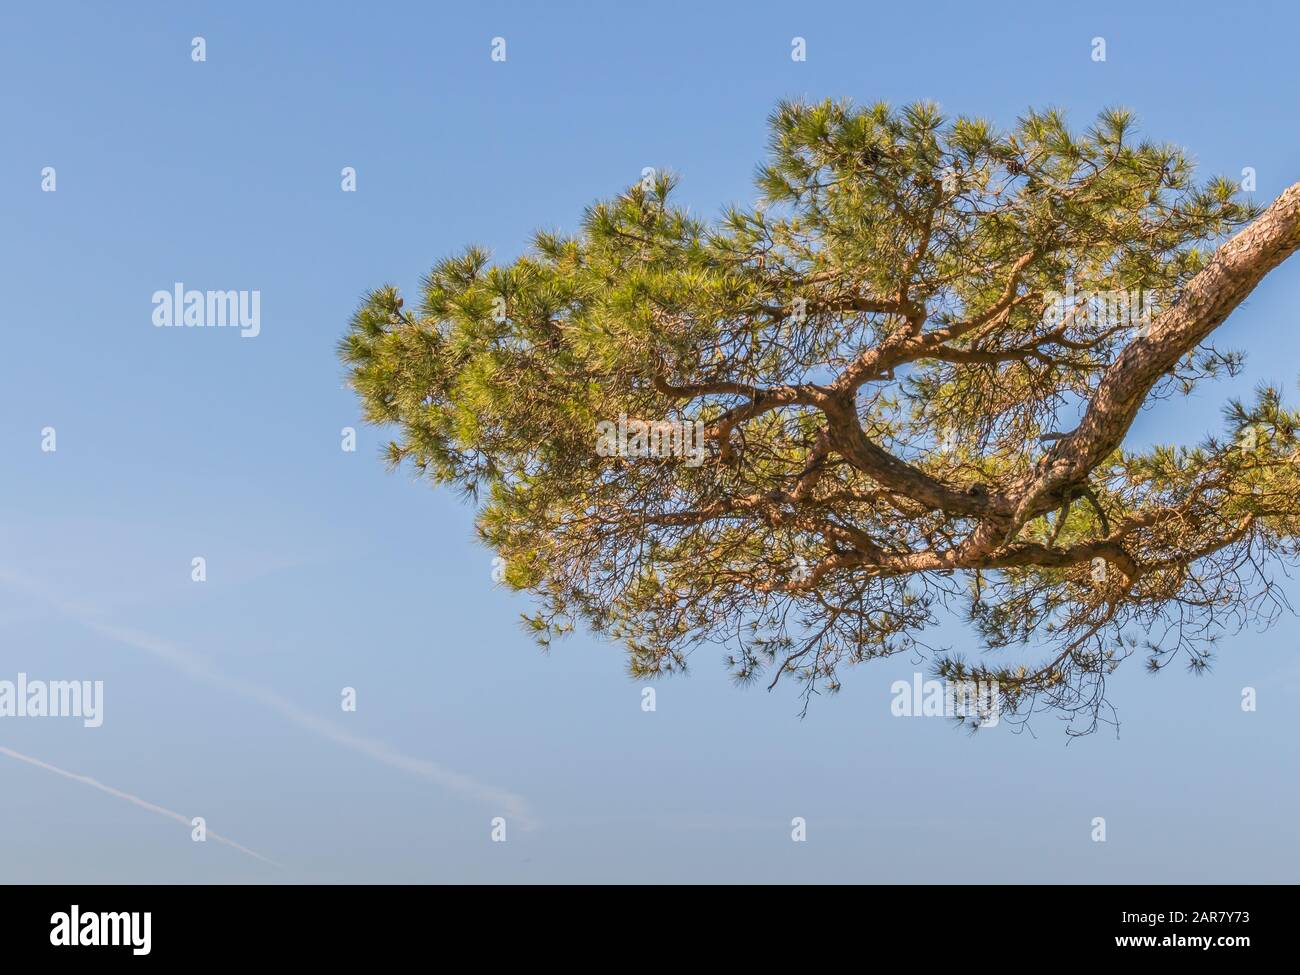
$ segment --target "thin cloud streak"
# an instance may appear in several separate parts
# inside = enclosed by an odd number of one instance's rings
[[[381,763],[435,783],[459,794],[494,806],[528,829],[536,825],[525,801],[519,795],[479,782],[471,777],[440,766],[430,761],[405,755],[378,741],[347,732],[307,711],[270,689],[230,678],[216,671],[197,654],[143,632],[83,619],[82,624],[105,637],[146,652],[199,680],[224,688],[277,712],[293,724],[330,741],[370,757]]]
[[[193,825],[191,819],[181,814],[157,805],[139,797],[107,785],[93,778],[75,773],[0,745],[0,753],[25,763],[91,787],[159,815],[178,821],[189,828]],[[208,828],[206,836],[256,859],[280,868],[281,864],[238,843]]]
[[[21,576],[0,568],[0,582],[39,599],[60,614],[111,640],[145,652],[195,679],[227,690],[276,712],[291,723],[319,737],[366,756],[379,763],[433,783],[461,796],[483,803],[511,818],[524,830],[535,829],[538,823],[525,798],[428,760],[406,755],[380,741],[353,734],[307,711],[270,688],[231,678],[214,669],[201,655],[148,633],[102,622],[91,608],[55,597]]]

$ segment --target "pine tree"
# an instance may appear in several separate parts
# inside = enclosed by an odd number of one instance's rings
[[[1269,567],[1295,559],[1300,516],[1299,419],[1271,388],[1226,410],[1226,431],[1197,445],[1124,449],[1125,435],[1142,405],[1239,370],[1242,357],[1207,340],[1270,270],[1300,246],[1300,183],[1260,209],[1223,178],[1198,183],[1182,149],[1135,139],[1130,113],[1110,109],[1079,134],[1056,111],[1030,112],[1008,133],[979,118],[945,119],[934,105],[860,107],[833,102],[781,104],[770,118],[770,158],[756,173],[763,203],[703,222],[670,203],[675,178],[659,173],[588,209],[576,236],[537,233],[531,253],[503,266],[475,247],[432,268],[416,312],[388,285],[367,296],[339,349],[369,421],[397,428],[387,458],[478,498],[480,537],[506,560],[506,582],[539,598],[527,625],[542,644],[582,623],[627,645],[632,675],[646,677],[682,670],[693,647],[722,644],[738,679],[803,680],[803,697],[838,688],[842,666],[905,651],[929,653],[940,678],[996,681],[1005,715],[1057,709],[1082,733],[1104,718],[1106,676],[1139,648],[1153,670],[1180,658],[1203,670],[1217,635],[1251,620],[1270,620],[1283,604]],[[975,663],[925,645],[924,632],[947,609],[963,611],[986,649]],[[597,450],[598,430],[617,429],[617,450]],[[695,458],[681,448],[696,428],[704,433]]]

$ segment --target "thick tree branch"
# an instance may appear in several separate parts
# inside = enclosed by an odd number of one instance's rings
[[[1019,495],[1014,521],[1015,527],[1052,507],[1057,490],[1078,481],[1119,446],[1149,392],[1157,381],[1222,323],[1266,275],[1300,247],[1300,182],[1285,190],[1261,216],[1218,249],[1212,261],[1190,281],[1177,303],[1156,317],[1147,335],[1131,342],[1104,374],[1078,427],[1054,445],[1034,474],[1014,492]]]

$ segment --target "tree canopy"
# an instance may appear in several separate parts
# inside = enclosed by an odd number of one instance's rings
[[[1005,715],[1055,709],[1083,732],[1105,717],[1105,680],[1124,657],[1139,651],[1155,671],[1178,659],[1204,670],[1217,635],[1285,608],[1271,572],[1295,556],[1300,517],[1299,418],[1271,387],[1226,408],[1224,430],[1195,444],[1126,448],[1123,440],[1142,405],[1239,370],[1242,355],[1208,344],[1212,333],[1270,270],[1300,246],[1300,183],[1263,208],[1242,199],[1236,182],[1197,179],[1183,149],[1136,138],[1130,113],[1107,109],[1085,131],[1073,131],[1058,111],[1031,111],[1007,132],[980,118],[946,118],[930,103],[897,108],[831,102],[780,104],[770,117],[770,156],[756,171],[761,201],[703,221],[673,203],[674,176],[652,172],[617,197],[589,206],[575,235],[539,232],[528,255],[502,265],[477,246],[439,262],[426,277],[417,311],[390,285],[367,295],[339,348],[367,420],[395,428],[387,459],[477,497],[479,535],[506,560],[505,582],[539,597],[527,624],[543,644],[582,623],[625,644],[636,677],[683,670],[693,648],[719,644],[739,680],[802,680],[804,696],[839,688],[845,665],[903,652],[925,653],[939,678],[995,681]],[[970,658],[927,644],[926,631],[947,612],[963,614],[983,650]],[[656,427],[670,449],[701,433],[697,454],[654,448]]]

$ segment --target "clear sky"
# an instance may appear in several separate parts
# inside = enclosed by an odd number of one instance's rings
[[[1148,135],[1188,146],[1207,174],[1256,169],[1261,202],[1300,178],[1300,16],[1293,4],[1005,5],[861,3],[454,4],[54,3],[8,5],[0,18],[0,320],[6,348],[0,359],[0,678],[104,680],[104,725],[63,718],[0,717],[0,746],[206,825],[276,864],[215,842],[192,843],[188,824],[5,753],[0,755],[0,880],[25,882],[578,881],[1159,882],[1294,881],[1300,871],[1297,620],[1225,637],[1212,674],[1147,676],[1134,658],[1111,681],[1122,729],[1069,743],[1050,717],[1018,737],[1006,725],[971,738],[942,720],[892,717],[889,686],[926,665],[898,658],[846,671],[844,691],[800,720],[793,690],[735,689],[714,652],[697,653],[690,676],[657,684],[657,710],[647,714],[618,647],[581,634],[541,656],[515,622],[529,602],[492,584],[490,553],[474,543],[471,507],[378,462],[383,432],[361,426],[333,349],[363,291],[389,280],[411,292],[432,262],[472,241],[512,259],[538,226],[573,230],[586,203],[618,192],[652,165],[681,173],[679,198],[704,215],[752,198],[767,114],[780,97],[931,100],[1008,125],[1028,106],[1060,106],[1080,128],[1108,104],[1133,107]],[[1197,438],[1218,427],[1221,403],[1267,379],[1300,393],[1300,259],[1275,271],[1218,336],[1250,354],[1244,375],[1144,413],[1130,441]],[[153,327],[151,295],[174,286],[261,291],[261,333]],[[973,653],[974,638],[955,622],[935,638]],[[359,427],[357,452],[340,450],[340,428]],[[340,191],[342,167],[356,167],[357,193]],[[1258,711],[1240,709],[1242,687],[1258,688]],[[490,841],[494,816],[506,817],[507,843]],[[489,59],[492,37],[507,39],[507,61]],[[357,689],[357,712],[341,711],[342,687]],[[790,60],[792,37],[806,37],[807,61]],[[792,818],[807,820],[807,842],[791,842]],[[55,167],[57,191],[41,192],[42,168]],[[1106,818],[1107,842],[1092,842],[1093,818]],[[206,62],[191,60],[192,37],[206,39]],[[190,580],[196,556],[206,558],[207,582]],[[41,451],[44,427],[56,429],[57,451]],[[1095,36],[1107,41],[1106,62],[1090,59]]]

